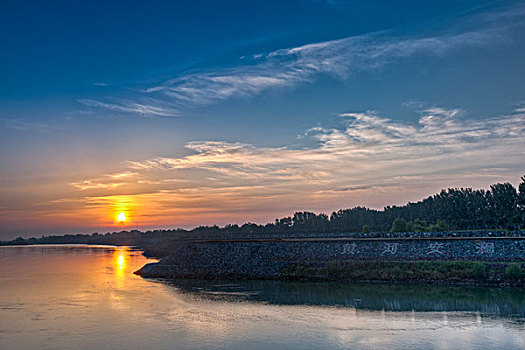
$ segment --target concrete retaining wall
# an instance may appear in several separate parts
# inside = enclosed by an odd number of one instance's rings
[[[284,268],[291,264],[315,261],[388,260],[404,261],[417,260],[442,260],[525,261],[525,238],[441,239],[431,239],[331,239],[301,240],[278,240],[195,242],[183,246],[157,263],[149,264],[136,272],[145,277],[190,278],[279,278]]]

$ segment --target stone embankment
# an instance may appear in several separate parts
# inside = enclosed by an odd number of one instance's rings
[[[460,261],[525,262],[525,237],[487,237],[485,238],[428,238],[354,239],[332,238],[256,240],[220,241],[192,242],[182,245],[157,263],[148,264],[135,273],[144,277],[163,278],[190,278],[223,279],[233,278],[248,279],[281,279],[285,270],[298,264],[348,263],[354,261]]]

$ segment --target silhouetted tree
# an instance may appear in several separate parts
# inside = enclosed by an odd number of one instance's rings
[[[397,217],[394,221],[391,228],[390,232],[394,233],[395,232],[405,232],[407,231],[407,227],[406,222],[403,218]]]

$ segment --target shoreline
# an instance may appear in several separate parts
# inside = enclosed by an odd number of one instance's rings
[[[525,284],[525,240],[521,238],[497,238],[490,237],[481,239],[392,239],[380,240],[374,239],[358,240],[321,238],[304,240],[290,239],[273,240],[201,241],[187,242],[171,248],[171,252],[158,262],[146,265],[135,273],[144,277],[161,278],[220,279],[300,280],[311,281],[353,281],[391,283],[444,284],[467,285],[514,285],[521,286]],[[154,251],[147,251],[147,255],[156,255]],[[169,250],[162,246],[162,254]]]
[[[326,262],[314,261],[309,262],[310,267],[300,264],[290,264],[277,274],[272,276],[239,274],[234,272],[219,274],[208,273],[192,274],[177,272],[172,265],[166,265],[161,261],[147,264],[133,273],[144,278],[162,279],[213,280],[265,280],[307,282],[334,282],[353,283],[407,285],[462,286],[513,287],[525,287],[525,277],[522,272],[519,276],[511,273],[517,269],[523,270],[523,263],[473,261],[364,261],[338,262],[330,261]]]

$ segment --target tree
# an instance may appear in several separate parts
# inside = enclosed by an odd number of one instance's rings
[[[426,224],[418,218],[414,221],[413,226],[413,232],[422,232],[426,230]]]
[[[438,219],[436,224],[435,227],[436,231],[441,232],[447,231],[449,230],[449,226],[443,220],[439,219]]]
[[[494,219],[496,228],[513,228],[517,225],[519,220],[518,205],[518,194],[515,188],[509,183],[505,183],[501,184],[499,183],[490,186],[490,191],[488,191],[489,197],[489,203],[491,214]]]
[[[397,217],[393,222],[392,227],[390,232],[394,233],[395,232],[406,232],[407,230],[407,226],[406,222],[403,218]]]
[[[364,224],[366,225],[363,225],[362,229],[362,233],[368,234],[369,232],[370,234],[370,228],[368,224]]]
[[[519,220],[518,227],[520,228],[524,228],[525,226],[525,175],[521,177],[521,182],[518,187],[518,191],[519,191],[517,203],[518,205]]]

